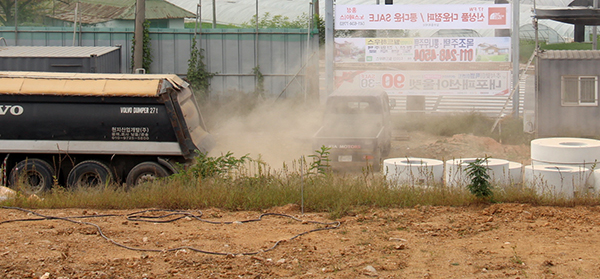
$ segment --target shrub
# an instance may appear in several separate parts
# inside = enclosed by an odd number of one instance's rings
[[[472,181],[467,186],[470,192],[478,198],[481,199],[487,198],[493,196],[492,187],[489,181],[490,177],[487,172],[490,168],[483,164],[487,164],[487,158],[478,158],[473,162],[469,163],[465,170]]]

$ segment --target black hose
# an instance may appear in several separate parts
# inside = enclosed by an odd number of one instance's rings
[[[332,222],[323,222],[303,220],[290,215],[277,213],[264,213],[255,219],[250,219],[239,221],[228,221],[220,222],[207,220],[201,218],[203,214],[199,210],[197,215],[188,211],[157,209],[144,210],[124,215],[112,214],[83,216],[61,217],[44,215],[31,210],[15,207],[10,207],[2,206],[3,209],[17,210],[32,214],[40,218],[30,218],[7,220],[0,222],[0,225],[12,222],[39,221],[46,220],[60,220],[78,224],[91,226],[95,227],[100,236],[112,244],[125,249],[143,252],[171,252],[185,249],[205,254],[226,256],[231,255],[255,255],[273,250],[282,242],[293,240],[303,235],[319,231],[337,229],[342,224],[338,221]],[[75,220],[74,219],[94,218],[103,217],[117,217],[120,216],[125,216],[129,221],[159,223],[166,223],[173,222],[188,217],[203,222],[211,224],[239,224],[262,221],[263,217],[272,216],[288,218],[303,224],[310,224],[325,225],[323,227],[310,230],[299,233],[286,240],[280,240],[275,242],[273,246],[262,250],[251,252],[231,253],[208,251],[189,246],[184,246],[166,249],[150,249],[130,247],[115,241],[105,235],[101,227],[96,224],[88,222]],[[165,214],[157,216],[149,216],[143,214],[151,212],[165,212]],[[171,218],[166,220],[159,220],[165,218]]]

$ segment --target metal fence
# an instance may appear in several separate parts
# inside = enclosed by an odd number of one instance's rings
[[[256,89],[255,69],[260,71],[264,78],[265,95],[279,97],[306,93],[305,88],[309,87],[309,94],[314,94],[318,87],[305,79],[306,73],[318,80],[318,70],[311,72],[312,65],[318,65],[318,33],[309,35],[306,29],[259,29],[257,33],[255,29],[205,29],[198,33],[199,45],[202,49],[208,71],[216,74],[211,81],[212,93],[222,96],[252,92]],[[18,34],[13,27],[0,27],[0,37],[4,37],[8,46],[73,46],[74,42],[76,46],[122,46],[122,73],[131,72],[132,43],[134,28],[82,28],[75,33],[72,28],[54,27],[19,27]],[[152,63],[149,73],[171,73],[186,76],[192,43],[195,35],[193,29],[160,29],[150,28]]]

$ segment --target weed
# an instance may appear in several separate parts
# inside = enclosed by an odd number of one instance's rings
[[[234,157],[232,152],[228,152],[224,155],[217,157],[210,157],[205,153],[199,151],[196,157],[195,156],[196,163],[189,169],[183,174],[190,174],[197,178],[204,178],[217,176],[229,173],[231,171],[238,168],[249,160],[252,160],[246,155],[239,158]]]
[[[254,73],[256,82],[254,95],[255,93],[258,98],[264,99],[265,90],[264,81],[264,76],[260,70],[260,66],[257,65],[257,66],[252,69],[252,73],[253,75]]]
[[[513,256],[511,257],[511,261],[514,263],[521,265],[524,263],[521,259],[519,255],[517,254],[516,249],[516,245],[512,245],[514,246],[511,246],[513,252]]]
[[[481,199],[491,197],[493,193],[491,189],[491,185],[489,181],[490,177],[488,173],[489,167],[483,165],[487,162],[487,158],[478,158],[473,162],[469,163],[465,170],[471,181],[467,186],[470,192],[478,198]]]
[[[200,95],[200,99],[204,100],[208,99],[209,95],[209,90],[212,78],[216,73],[209,72],[204,61],[203,49],[197,46],[197,39],[195,36],[193,39],[190,56],[188,63],[187,78],[195,92]]]
[[[332,149],[324,146],[320,146],[322,147],[318,150],[314,150],[316,154],[314,154],[307,156],[313,159],[313,161],[310,166],[309,171],[315,171],[316,173],[323,174],[329,173],[331,170],[331,168],[329,164],[330,160],[329,157],[330,153],[329,150]]]
[[[431,206],[466,206],[481,202],[466,187],[451,189],[444,187],[413,187],[405,185],[391,187],[383,175],[370,175],[367,184],[363,174],[339,174],[332,172],[325,175],[301,175],[306,166],[302,164],[290,164],[285,170],[274,171],[264,164],[244,156],[238,159],[229,153],[215,158],[200,154],[197,158],[197,164],[177,175],[138,186],[126,191],[121,186],[116,184],[93,188],[69,190],[61,187],[53,187],[50,191],[40,194],[38,199],[30,199],[24,195],[18,195],[14,198],[0,202],[1,205],[31,208],[86,208],[109,209],[154,208],[179,209],[190,209],[219,208],[225,210],[264,210],[272,207],[290,204],[301,204],[301,187],[305,188],[305,210],[309,212],[328,212],[331,219],[337,219],[352,213],[360,212],[364,213],[373,208],[411,208],[419,205],[424,208]],[[525,203],[535,205],[563,206],[584,205],[592,206],[600,205],[600,199],[595,196],[577,196],[570,199],[559,199],[541,195],[531,188],[510,184],[494,195],[494,201],[506,203]],[[396,224],[392,229],[402,231],[411,229],[406,225]],[[459,236],[469,232],[459,231]],[[357,222],[365,221],[357,217]]]
[[[146,73],[149,73],[151,64],[153,60],[151,48],[151,41],[149,29],[150,27],[150,21],[146,20],[143,24],[143,34],[142,43],[143,47],[142,62],[142,68],[145,68]],[[135,36],[132,40],[131,52],[132,54],[131,61],[131,65],[133,68],[135,64],[134,61],[134,52],[136,40]]]

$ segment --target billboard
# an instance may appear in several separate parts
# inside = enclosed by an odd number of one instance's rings
[[[511,24],[510,4],[441,4],[439,5],[336,5],[335,16],[335,30],[350,30],[415,29],[509,29]]]
[[[395,63],[404,62],[509,62],[511,55],[511,37],[424,37],[422,38],[335,38],[335,63],[384,63],[391,62]]]
[[[436,96],[441,95],[466,95],[489,96],[509,96],[510,75],[510,71],[423,71],[379,70],[367,71],[345,70],[339,70],[335,72],[335,85],[337,90],[374,89],[379,89],[384,91],[391,95],[432,95]]]

